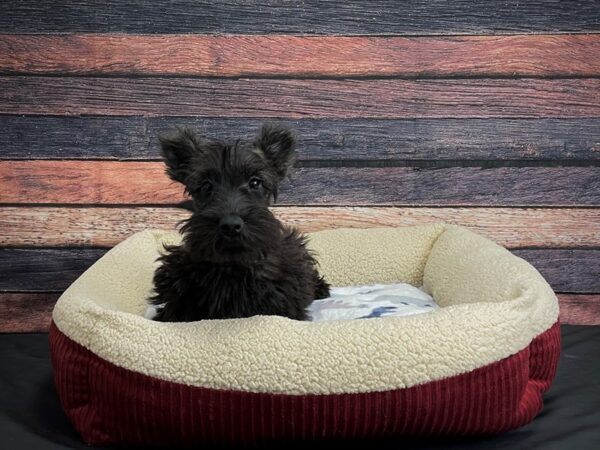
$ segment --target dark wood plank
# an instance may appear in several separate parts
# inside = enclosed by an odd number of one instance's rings
[[[2,145],[0,152],[0,159],[91,158],[96,159],[159,158],[158,135],[149,133],[146,129],[147,121],[138,117],[67,117],[25,116],[0,116],[0,141]],[[149,145],[152,138],[154,145]]]
[[[22,291],[31,292],[42,291],[55,292],[64,290],[101,256],[106,253],[106,249],[83,248],[71,249],[22,249],[0,248],[0,273],[4,274],[0,280],[0,291]]]
[[[563,32],[595,32],[600,28],[598,13],[599,3],[595,0],[580,0],[565,2],[546,0],[521,1],[517,0],[495,1],[482,0],[474,2],[469,0],[442,1],[418,0],[402,3],[401,8],[395,0],[357,1],[339,1],[306,0],[301,2],[272,0],[257,0],[242,2],[235,0],[218,1],[174,0],[167,5],[163,2],[106,0],[102,2],[87,0],[69,0],[58,2],[31,0],[4,0],[0,5],[0,32],[8,33],[89,32],[120,32],[150,34],[161,33],[224,33],[345,34],[393,34],[404,35],[427,34],[477,34]]]
[[[121,74],[237,77],[242,76],[326,76],[330,77],[369,76],[439,77],[444,76],[593,76],[600,75],[600,34],[586,35],[541,35],[402,38],[398,37],[303,37],[280,35],[262,36],[240,35],[214,36],[182,35],[84,35],[0,35],[0,72],[22,74],[116,75]]]
[[[600,79],[589,78],[575,79],[459,79],[415,80],[392,79],[374,80],[273,79],[163,78],[27,77],[6,77],[0,77],[0,114],[65,115],[136,115],[157,116],[168,115],[221,117],[334,118],[462,118],[511,117],[532,118],[555,117],[600,117]]]
[[[85,270],[107,251],[106,249],[86,248],[51,248],[29,248],[25,249],[3,248],[0,252],[0,272],[4,274],[0,282],[0,291],[16,292],[20,291],[37,292],[63,291]],[[574,293],[600,293],[600,250],[590,249],[521,249],[513,252],[533,264],[548,281],[555,291]]]
[[[47,332],[50,324],[53,307],[60,294],[56,293],[0,293],[0,333]],[[600,325],[600,294],[558,294],[560,305],[560,320],[562,324],[581,325]]]
[[[508,167],[488,169],[466,167],[426,170],[403,167],[375,168],[344,168],[297,169],[290,183],[281,189],[281,204],[317,204],[366,205],[370,204],[419,205],[529,206],[547,205],[552,206],[593,206],[600,204],[600,167],[564,167],[556,168],[526,167],[522,168]]]
[[[452,223],[468,227],[474,231],[510,248],[529,247],[559,247],[600,248],[600,208],[458,208],[336,207],[273,207],[273,211],[280,220],[305,232],[337,228],[364,228],[394,226],[408,226],[438,222]],[[132,234],[149,228],[162,229],[176,229],[179,222],[189,217],[190,212],[180,208],[150,207],[120,208],[12,207],[0,207],[0,246],[7,247],[39,246],[44,247],[70,247],[79,246],[112,247]]]
[[[575,119],[416,119],[412,120],[358,119],[333,120],[319,119],[284,120],[279,122],[295,129],[298,137],[299,161],[313,160],[523,160],[563,161],[566,165],[575,160],[600,160],[600,118],[579,118]],[[175,117],[70,117],[14,116],[0,116],[0,140],[3,144],[0,159],[159,159],[158,135],[176,124],[190,126],[209,137],[230,140],[254,137],[264,120],[258,119]]]
[[[524,249],[522,250],[514,250],[514,253],[533,264],[546,279],[556,291],[579,293],[600,293],[600,250],[574,249]]]
[[[362,168],[348,167],[300,168],[295,170],[291,180],[282,184],[279,205],[383,205],[412,206],[416,205],[459,206],[475,205],[480,206],[600,206],[600,167],[505,167],[486,169],[475,167],[455,167],[432,170],[404,167]],[[125,204],[148,205],[159,204],[172,205],[184,200],[182,185],[170,181],[166,176],[162,162],[64,161],[0,161],[0,204]]]
[[[59,295],[58,293],[0,293],[0,333],[20,333],[47,332],[50,325],[52,312]]]

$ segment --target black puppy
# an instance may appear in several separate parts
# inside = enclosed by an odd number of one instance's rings
[[[278,185],[294,163],[294,138],[289,130],[273,125],[264,125],[254,143],[238,141],[232,144],[200,138],[189,129],[181,128],[170,134],[161,136],[162,152],[170,178],[184,184],[186,191],[193,197],[194,213],[182,226],[183,240],[181,245],[166,247],[167,253],[159,259],[162,264],[155,272],[153,304],[161,306],[155,320],[170,322],[249,317],[255,315],[279,315],[299,320],[307,319],[305,308],[315,299],[329,296],[329,286],[316,270],[316,262],[305,247],[305,239],[297,230],[286,227],[274,217],[268,207],[276,199]]]

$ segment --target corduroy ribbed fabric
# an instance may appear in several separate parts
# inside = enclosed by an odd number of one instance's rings
[[[549,387],[556,372],[560,350],[560,327],[558,323],[534,339],[528,347],[512,356],[464,374],[407,388],[378,392],[323,395],[292,395],[220,390],[189,386],[157,379],[109,363],[66,336],[52,323],[49,335],[55,382],[63,407],[86,443],[93,445],[120,444],[132,445],[187,446],[216,443],[257,444],[261,442],[282,439],[359,438],[419,435],[454,435],[491,434],[510,430],[530,422],[542,408],[542,395]]]

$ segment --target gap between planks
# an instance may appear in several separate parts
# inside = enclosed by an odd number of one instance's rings
[[[345,227],[360,228],[395,226],[409,226],[437,222],[443,222],[465,226],[509,248],[533,247],[574,248],[600,248],[600,209],[574,208],[570,209],[534,208],[443,208],[373,207],[274,207],[273,211],[279,219],[306,232]],[[162,229],[175,229],[179,222],[189,217],[189,212],[179,208],[138,207],[110,208],[26,207],[0,207],[0,247],[68,247],[79,246],[112,247],[133,233],[151,228]]]

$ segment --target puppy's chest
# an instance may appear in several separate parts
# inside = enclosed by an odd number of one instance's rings
[[[251,268],[233,265],[229,266],[217,266],[206,264],[194,268],[188,273],[187,288],[187,293],[197,297],[205,297],[212,298],[219,297],[224,298],[229,297],[250,296],[257,295],[265,290],[265,285],[275,282],[269,279],[269,274],[265,274],[260,268]]]

